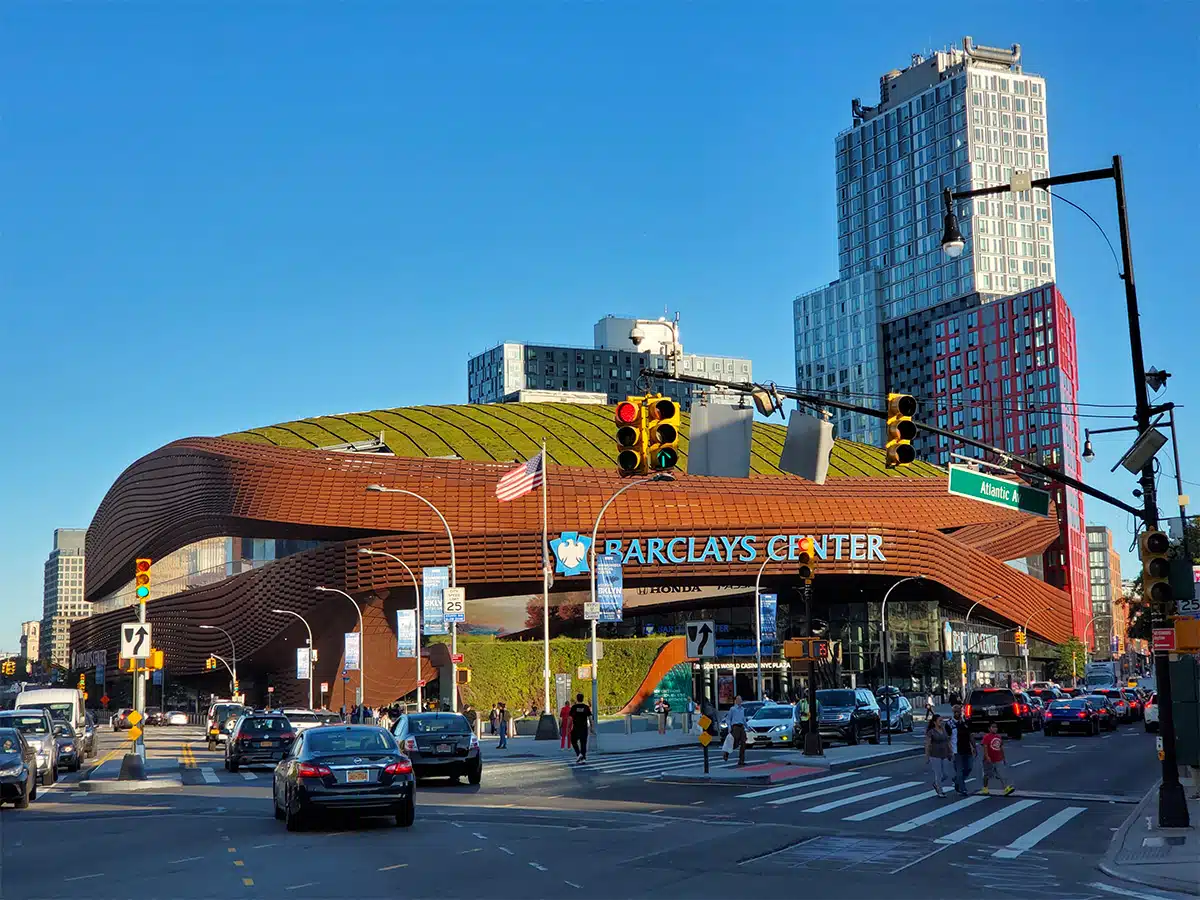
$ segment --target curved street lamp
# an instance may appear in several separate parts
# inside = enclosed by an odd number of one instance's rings
[[[447,534],[450,552],[450,587],[457,587],[456,550],[452,531],[446,518],[434,504],[423,496],[410,490],[387,487],[380,484],[375,483],[367,485],[366,490],[370,492],[396,494],[408,496],[418,500],[426,505],[437,515]],[[451,660],[451,711],[458,712],[457,664]],[[451,656],[457,655],[457,622],[451,624]]]
[[[883,677],[885,692],[885,713],[887,720],[887,744],[891,745],[890,711],[891,705],[891,695],[888,680],[887,620],[886,616],[887,604],[893,589],[906,582],[924,580],[922,576],[909,576],[899,580],[889,587],[884,596],[881,607],[881,651],[883,667]]]
[[[385,557],[394,561],[403,567],[412,581],[414,590],[417,628],[416,639],[416,657],[417,705],[418,711],[423,709],[422,666],[421,657],[421,632],[422,628],[421,611],[421,599],[419,586],[414,574],[409,566],[399,557],[387,552],[365,548],[360,548],[359,553],[363,555]]]
[[[755,583],[755,623],[756,645],[757,697],[758,702],[763,700],[763,678],[761,652],[762,637],[761,632],[761,608],[760,589],[762,576],[767,565],[773,561],[768,553],[758,571]]]
[[[1028,627],[1033,618],[1043,613],[1049,612],[1053,610],[1053,606],[1048,606],[1043,609],[1031,613],[1027,618],[1022,629],[1025,634],[1025,643],[1022,648],[1025,656],[1025,687],[1027,691],[1030,683],[1029,647],[1028,646]]]
[[[308,664],[309,709],[315,709],[314,701],[313,682],[313,676],[315,644],[313,638],[313,633],[311,627],[305,618],[298,613],[284,609],[274,609],[270,612],[278,614],[290,615],[300,620],[304,625],[308,634],[309,655]]]
[[[362,705],[365,700],[365,632],[362,613],[358,603],[347,593],[339,589],[322,586],[316,586],[315,590],[321,592],[337,593],[343,596],[353,605],[358,617],[360,641],[358,665],[360,676],[360,696],[357,703],[359,707],[359,720],[362,721]]]

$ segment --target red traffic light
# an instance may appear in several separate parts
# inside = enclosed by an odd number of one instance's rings
[[[137,573],[148,573],[151,567],[151,560],[149,559],[140,558],[136,560],[135,569]]]
[[[639,414],[638,407],[634,404],[626,401],[618,404],[616,408],[615,418],[618,423],[625,424],[631,424],[637,421]]]

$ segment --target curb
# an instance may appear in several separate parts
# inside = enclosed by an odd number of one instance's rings
[[[646,779],[665,784],[706,785],[720,786],[769,785],[781,783],[771,780],[771,773],[750,773],[736,778],[718,773],[700,774],[693,775],[671,772]],[[908,757],[923,754],[925,748],[919,746],[903,748],[895,752],[857,760],[832,760],[825,766],[817,762],[785,761],[782,764],[801,766],[805,765],[820,766],[824,772],[859,769]],[[787,783],[802,784],[808,777],[797,777]],[[821,777],[819,773],[810,777]]]
[[[108,794],[133,793],[146,791],[182,788],[182,779],[179,775],[163,777],[159,776],[140,780],[132,780],[122,781],[110,779],[96,780],[83,780],[78,783],[78,788],[87,793]]]
[[[1126,882],[1200,897],[1200,889],[1194,881],[1179,880],[1169,877],[1138,873],[1129,867],[1119,865],[1114,861],[1122,847],[1129,830],[1142,816],[1141,812],[1142,806],[1147,798],[1157,793],[1161,782],[1161,778],[1138,803],[1135,808],[1113,835],[1104,857],[1098,865],[1098,869],[1106,875]]]

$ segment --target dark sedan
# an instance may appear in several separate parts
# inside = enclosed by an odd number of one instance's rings
[[[54,724],[54,735],[58,749],[58,764],[60,768],[67,771],[76,772],[80,770],[83,758],[83,750],[77,734],[70,724],[65,722],[59,722]]]
[[[241,766],[262,765],[273,765],[282,760],[296,738],[297,732],[288,719],[282,715],[262,714],[248,714],[239,718],[226,742],[225,757],[225,767],[228,771],[237,772]]]
[[[473,786],[479,784],[482,776],[482,757],[478,740],[466,718],[462,714],[442,712],[408,714],[401,717],[394,729],[394,734],[405,754],[410,758],[417,778],[449,777],[455,782],[464,775]]]
[[[1099,734],[1101,727],[1101,713],[1094,704],[1084,698],[1073,698],[1054,701],[1045,711],[1044,732],[1048,737],[1073,730],[1094,735]]]
[[[20,732],[13,728],[0,728],[0,802],[12,802],[16,808],[27,808],[31,800],[36,799],[38,780],[38,767],[35,749],[23,737]]]
[[[372,815],[391,815],[399,827],[410,827],[415,817],[415,782],[411,760],[402,753],[393,736],[386,729],[365,725],[328,725],[306,730],[292,745],[286,757],[276,766],[273,779],[273,802],[275,819],[285,820],[288,831],[301,830],[317,813],[338,811]]]
[[[1112,731],[1116,730],[1121,719],[1121,715],[1110,697],[1102,694],[1087,694],[1082,697],[1095,707],[1100,716],[1100,724],[1101,730]]]

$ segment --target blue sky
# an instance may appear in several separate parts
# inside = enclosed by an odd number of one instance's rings
[[[793,384],[791,298],[836,277],[832,139],[850,124],[850,98],[876,103],[878,76],[923,49],[962,42],[1023,46],[1026,70],[1047,76],[1052,172],[1090,170],[1124,154],[1147,362],[1176,373],[1165,396],[1181,403],[1197,396],[1195,281],[1196,222],[1194,44],[1199,18],[1193,3],[1043,3],[1021,7],[925,3],[911,20],[893,3],[855,3],[853,11],[789,2],[246,3],[25,3],[6,5],[0,140],[5,201],[0,206],[4,414],[0,419],[0,646],[16,646],[20,620],[41,617],[42,564],[57,526],[86,526],[110,483],[131,461],[177,437],[219,433],[311,415],[409,404],[464,402],[466,357],[504,339],[587,344],[599,315],[681,313],[690,349],[754,358],[756,375]],[[1100,234],[1075,210],[1055,205],[1059,281],[1077,317],[1084,403],[1132,403],[1122,286]],[[1106,473],[1126,444],[1121,436],[1097,440],[1093,482],[1127,499],[1134,479]],[[1181,411],[1183,463],[1200,507],[1200,407]],[[1063,188],[1118,240],[1111,185]],[[1110,525],[1124,550],[1131,534],[1129,517],[1088,501],[1088,520]],[[1165,510],[1175,490],[1164,478]]]

